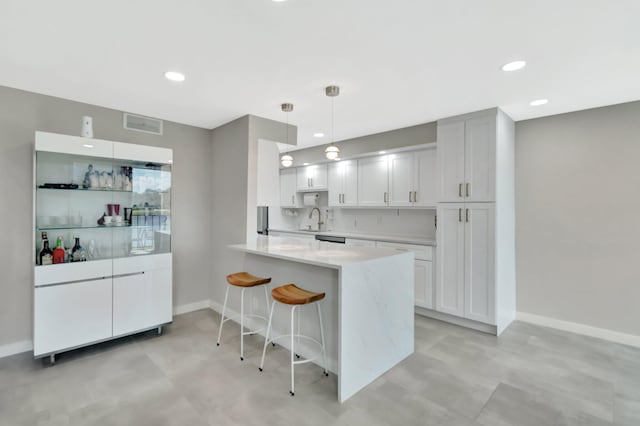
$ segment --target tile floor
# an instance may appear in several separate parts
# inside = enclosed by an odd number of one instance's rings
[[[219,315],[208,309],[176,317],[161,338],[149,333],[61,355],[56,365],[52,367],[25,354],[0,359],[0,425],[189,425],[533,425],[640,425],[640,350],[528,324],[516,322],[499,338],[422,317],[416,317],[416,352],[411,356],[344,404],[336,402],[336,377],[323,377],[321,368],[314,365],[300,366],[296,374],[296,397],[289,396],[288,352],[278,346],[269,352],[263,374],[258,372],[262,343],[259,336],[248,337],[244,363],[238,357],[238,325],[227,323],[220,348],[215,344]]]

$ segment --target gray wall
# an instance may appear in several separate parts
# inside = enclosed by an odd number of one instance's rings
[[[629,103],[520,122],[516,125],[516,199],[517,307],[518,311],[634,334],[640,336],[640,269],[638,265],[640,257],[640,102]]]
[[[0,86],[0,168],[2,175],[0,182],[0,223],[4,224],[2,236],[6,254],[0,257],[0,292],[0,345],[29,340],[32,336],[33,257],[32,250],[32,183],[34,132],[38,130],[66,134],[79,135],[82,115],[93,116],[95,138],[172,148],[174,152],[172,221],[174,265],[174,305],[180,305],[207,299],[211,275],[210,264],[211,206],[212,193],[210,171],[211,145],[211,131],[165,121],[164,136],[158,136],[125,130],[122,126],[122,112]]]
[[[437,127],[436,122],[432,122],[423,124],[360,137],[336,142],[335,144],[340,150],[340,156],[343,158],[350,158],[361,154],[390,149],[436,142],[436,133]],[[293,166],[302,166],[304,162],[312,163],[326,160],[324,151],[329,143],[329,140],[326,144],[298,150],[291,153],[294,159]]]

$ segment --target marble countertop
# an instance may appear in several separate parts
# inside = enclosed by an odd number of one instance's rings
[[[431,246],[436,246],[436,242],[435,239],[421,238],[406,236],[394,236],[365,233],[356,233],[337,231],[322,231],[320,232],[314,231],[281,229],[269,228],[269,231],[293,233],[304,235],[327,235],[366,240],[402,243]]]
[[[395,250],[382,248],[351,246],[320,241],[290,237],[256,236],[245,243],[230,245],[229,249],[260,255],[335,269],[339,269],[344,266],[372,260],[396,256],[413,255],[413,253],[400,253]]]

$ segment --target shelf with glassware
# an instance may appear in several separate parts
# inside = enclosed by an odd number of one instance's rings
[[[38,357],[55,354],[70,349],[153,328],[172,321],[171,200],[172,151],[167,149],[38,132],[36,136],[34,197],[35,306],[34,313],[34,355]]]

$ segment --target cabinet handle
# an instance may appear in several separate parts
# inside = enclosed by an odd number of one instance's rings
[[[459,183],[459,192],[458,190],[459,197],[460,197],[464,196],[462,194],[462,188],[463,184],[461,183]]]
[[[466,223],[467,222],[469,222],[469,210],[467,207],[465,214]]]
[[[344,194],[340,194],[339,197],[339,201],[340,203],[344,203]]]
[[[470,195],[470,183],[466,183],[466,196],[469,197]]]
[[[384,192],[384,203],[387,203],[388,201],[388,197],[387,192]]]
[[[309,186],[313,187],[313,178],[310,178],[311,185]]]
[[[409,202],[412,202],[412,196],[413,192],[411,191],[409,191]]]
[[[414,194],[413,197],[413,202],[416,203],[417,201],[417,191],[414,191],[413,194]]]
[[[291,198],[292,198],[292,205],[296,204],[295,203],[295,197],[293,194]]]
[[[462,222],[462,208],[459,208],[459,222]]]

